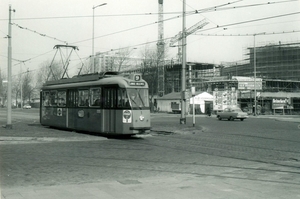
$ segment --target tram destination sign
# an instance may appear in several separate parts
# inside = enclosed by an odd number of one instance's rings
[[[130,85],[133,86],[143,86],[146,84],[143,82],[130,82]]]

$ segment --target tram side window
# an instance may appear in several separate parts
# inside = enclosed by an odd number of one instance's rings
[[[117,93],[115,88],[105,88],[104,91],[104,107],[107,108],[116,108],[117,97]]]
[[[102,99],[101,92],[101,88],[91,88],[90,91],[90,102],[91,106],[98,106],[96,107],[102,106],[102,102],[101,99]]]
[[[57,93],[58,95],[58,97],[57,102],[58,100],[57,104],[58,106],[65,107],[66,105],[66,91],[58,91]]]
[[[57,104],[57,91],[50,91],[50,106],[56,106]]]
[[[43,103],[42,101],[43,106],[51,106],[50,99],[50,92],[46,91],[47,92],[43,92],[43,99],[42,97]]]
[[[68,95],[68,99],[67,106],[70,107],[76,107],[77,105],[78,95],[77,90],[68,90],[68,94],[67,97]]]
[[[119,88],[118,91],[118,108],[129,108],[130,106],[130,104],[126,90],[127,89],[121,88]]]
[[[79,102],[78,106],[81,107],[85,107],[89,106],[89,90],[87,89],[85,90],[79,90]]]

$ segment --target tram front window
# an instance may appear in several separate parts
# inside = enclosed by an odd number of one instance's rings
[[[131,107],[136,108],[134,107],[140,108],[149,107],[149,103],[148,90],[146,89],[127,89],[127,93],[128,97]]]

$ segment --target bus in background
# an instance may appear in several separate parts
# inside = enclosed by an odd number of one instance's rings
[[[151,125],[150,120],[150,112],[148,90],[148,86],[147,82],[143,80],[140,74],[120,74],[117,72],[105,72],[100,73],[76,76],[69,78],[46,82],[43,86],[40,93],[41,104],[40,107],[40,122],[42,125],[59,128],[98,133],[104,134],[125,135],[130,135],[141,134],[150,132]]]

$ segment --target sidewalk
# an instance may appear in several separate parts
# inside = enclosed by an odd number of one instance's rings
[[[94,183],[90,183],[75,185],[63,185],[44,187],[22,187],[4,190],[1,195],[3,199],[51,199],[55,198],[60,199],[156,199],[198,199],[200,198],[207,199],[275,199],[300,198],[300,194],[299,185],[287,184],[283,184],[270,181],[256,181],[234,178],[225,178],[212,175],[211,176],[181,175],[176,175],[172,177],[158,177],[138,179],[126,179],[119,181],[105,181]]]

